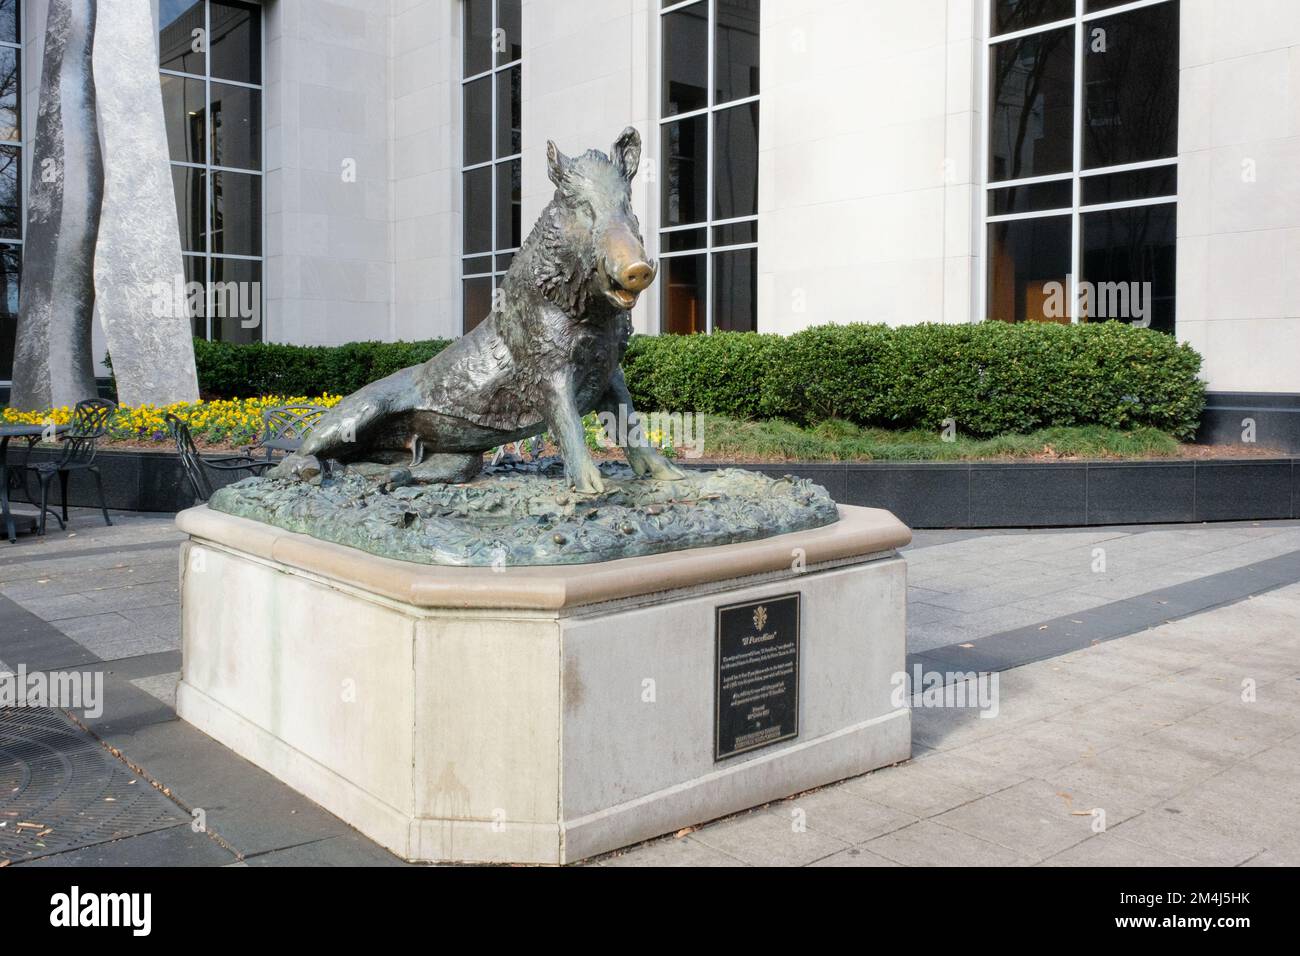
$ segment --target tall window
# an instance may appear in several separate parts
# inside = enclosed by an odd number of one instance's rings
[[[665,0],[661,14],[661,153],[664,157],[664,174],[660,197],[661,330],[673,333],[756,330],[757,307],[759,63],[760,0],[689,0],[683,4]]]
[[[1179,12],[1178,0],[991,0],[988,58],[990,100],[987,160],[987,318],[1009,321],[1097,321],[1115,319],[1173,332],[1175,307]]]
[[[204,296],[191,296],[194,335],[221,341],[245,342],[262,341],[263,215],[261,6],[240,0],[159,0],[161,87],[187,281],[207,290]]]
[[[23,150],[21,26],[20,0],[0,0],[0,381],[9,381],[12,375],[18,313],[22,242],[25,225],[22,166]]]
[[[490,313],[493,288],[499,285],[521,243],[521,114],[522,58],[520,0],[464,0],[463,9],[462,129],[463,133],[462,183],[463,187],[462,303],[464,332],[468,332]]]

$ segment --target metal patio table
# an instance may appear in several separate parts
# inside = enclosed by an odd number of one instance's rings
[[[3,518],[5,533],[10,543],[16,543],[16,530],[15,517],[11,510],[9,494],[9,483],[8,448],[10,440],[16,438],[27,439],[29,452],[40,439],[52,434],[56,436],[64,433],[69,429],[69,425],[48,426],[44,425],[6,424],[0,426],[0,514]],[[25,520],[28,516],[25,511],[22,516]]]

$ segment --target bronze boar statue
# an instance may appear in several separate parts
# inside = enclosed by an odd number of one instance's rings
[[[608,156],[595,149],[570,159],[548,142],[548,171],[557,191],[512,262],[490,314],[477,327],[423,365],[407,368],[356,391],[321,418],[296,455],[286,458],[271,475],[311,479],[332,461],[392,466],[403,482],[463,482],[480,473],[483,452],[548,430],[559,446],[569,484],[581,494],[604,491],[603,479],[587,448],[582,418],[593,410],[626,415],[629,436],[638,436],[631,399],[620,365],[631,333],[630,309],[656,276],[656,266],[647,256],[631,204],[631,184],[640,163],[641,141],[636,129],[628,128],[618,137]],[[661,479],[681,479],[683,473],[643,440],[625,446],[627,461],[638,475]]]

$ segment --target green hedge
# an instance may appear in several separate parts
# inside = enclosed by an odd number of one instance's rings
[[[425,362],[450,344],[448,340],[385,343],[379,342],[359,342],[335,347],[268,344],[239,345],[195,339],[195,353],[200,389],[206,398],[244,398],[262,395],[315,396],[326,392],[345,395],[405,367]]]
[[[864,324],[813,327],[787,337],[749,333],[719,333],[707,336],[635,336],[623,365],[638,408],[711,413],[739,418],[784,418],[804,425],[836,417],[866,426],[938,429],[951,417],[962,435],[984,437],[1056,426],[1098,425],[1121,429],[1148,425],[1187,440],[1194,434],[1204,402],[1200,355],[1168,335],[1112,322],[1076,325],[987,323],[952,325],[924,324],[896,328]],[[196,351],[201,389],[209,397],[346,394],[402,368],[425,361],[450,344],[446,340],[388,343],[366,342],[334,347],[227,344],[197,341]]]
[[[786,337],[745,333],[720,333],[709,336],[635,338],[624,364],[635,401],[640,408],[706,412],[736,417],[778,417],[805,424],[836,417],[867,426],[938,429],[951,417],[961,434],[980,438],[1053,426],[1098,425],[1116,428],[1151,426],[1188,440],[1194,434],[1205,399],[1200,354],[1166,334],[1113,322],[1075,325],[985,323],[956,325],[924,324],[892,328],[882,325],[817,326]]]

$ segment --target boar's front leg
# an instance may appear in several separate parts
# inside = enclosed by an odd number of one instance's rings
[[[638,420],[622,369],[618,367],[611,378],[610,385],[598,403],[597,410],[611,414],[617,422],[626,421],[628,434],[618,438],[626,440],[624,451],[629,464],[637,475],[663,480],[676,480],[685,478],[687,473],[670,462],[656,449],[650,446],[646,438],[636,426]],[[620,408],[625,409],[625,419],[620,413]]]
[[[587,448],[582,418],[577,408],[570,383],[565,379],[556,382],[547,398],[546,417],[549,430],[559,445],[569,483],[577,492],[585,494],[596,494],[604,491],[603,479]]]

